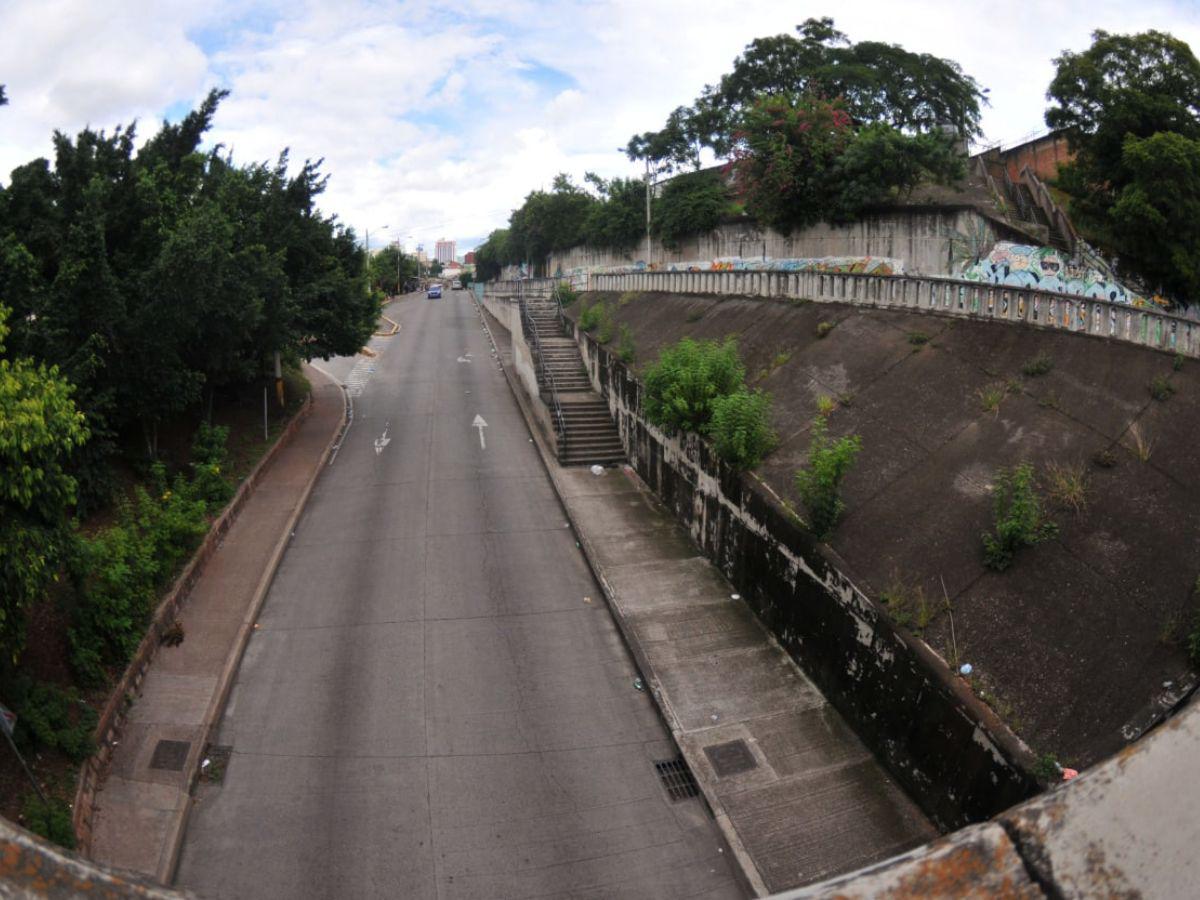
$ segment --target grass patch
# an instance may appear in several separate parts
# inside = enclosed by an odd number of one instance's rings
[[[888,586],[880,593],[880,600],[896,623],[909,629],[920,637],[936,615],[936,607],[929,599],[919,584],[907,582],[894,572]]]
[[[1130,444],[1130,448],[1138,460],[1143,463],[1148,462],[1152,454],[1155,442],[1153,438],[1143,431],[1139,423],[1133,423],[1128,430]]]
[[[1181,353],[1177,353],[1174,358],[1172,367],[1174,372],[1178,372],[1182,371],[1185,357]]]
[[[834,411],[837,405],[835,400],[830,395],[819,395],[817,402],[817,406],[819,414],[826,417]]]
[[[580,328],[586,332],[596,329],[607,316],[607,308],[602,300],[589,306],[585,306],[582,310],[578,320]]]
[[[1049,391],[1042,397],[1038,399],[1038,403],[1039,407],[1057,410],[1060,409],[1061,404],[1057,395],[1054,391]]]
[[[617,308],[623,308],[638,297],[640,293],[633,291],[628,291],[621,294],[617,302]]]
[[[1053,462],[1047,465],[1045,472],[1046,492],[1050,500],[1060,507],[1071,509],[1077,514],[1086,509],[1089,489],[1087,471],[1082,463],[1061,463]]]
[[[1099,468],[1112,468],[1116,466],[1118,462],[1118,458],[1111,448],[1102,448],[1092,455],[1092,463]]]
[[[1003,571],[1011,565],[1015,554],[1020,548],[1037,544],[1057,534],[1058,527],[1044,515],[1041,498],[1038,492],[1033,469],[1030,464],[1023,464],[1011,469],[1002,469],[997,472],[994,490],[994,531],[982,535],[985,566],[996,571]]]
[[[636,347],[630,330],[628,325],[622,324],[619,330],[619,339],[616,352],[619,359],[626,364],[632,363],[636,354]]]
[[[827,321],[821,321],[816,327],[815,332],[817,339],[824,339],[834,329],[835,325],[834,323]]]
[[[1053,360],[1048,354],[1042,353],[1026,362],[1022,368],[1023,374],[1029,377],[1036,377],[1044,375],[1050,372],[1054,366]]]
[[[1001,404],[1008,392],[1004,382],[994,382],[977,389],[976,396],[983,411],[997,414]]]
[[[928,343],[931,339],[929,335],[923,332],[917,331],[908,333],[907,339],[909,344],[915,347],[920,347]]]
[[[1160,375],[1151,380],[1148,387],[1151,398],[1156,401],[1163,402],[1167,400],[1176,392],[1168,377],[1164,375]]]

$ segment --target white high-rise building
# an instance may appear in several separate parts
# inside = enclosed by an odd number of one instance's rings
[[[452,262],[456,259],[456,241],[441,239],[436,242],[435,253],[435,257],[437,261],[444,264]]]

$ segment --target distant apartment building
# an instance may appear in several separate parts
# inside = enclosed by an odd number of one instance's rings
[[[454,261],[456,257],[456,241],[441,239],[436,242],[435,253],[435,257],[438,262],[445,264]]]

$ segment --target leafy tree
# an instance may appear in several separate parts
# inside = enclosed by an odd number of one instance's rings
[[[712,405],[712,416],[707,431],[713,441],[717,454],[735,469],[744,470],[754,469],[777,444],[777,436],[770,425],[771,396],[759,390],[749,391],[743,386],[732,393],[716,399]]]
[[[509,237],[509,256],[517,255],[512,261],[531,262],[540,267],[550,253],[568,249],[583,242],[586,223],[591,208],[598,202],[593,196],[573,183],[566,174],[559,174],[554,178],[551,191],[534,191],[527,196],[522,206],[513,212],[510,218]]]
[[[638,245],[645,232],[645,207],[646,185],[639,180],[617,178],[607,181],[589,172],[584,178],[600,193],[600,201],[591,205],[584,223],[583,238],[588,246],[621,250],[628,250]]]
[[[1082,53],[1065,52],[1055,60],[1056,72],[1048,91],[1047,125],[1064,131],[1077,156],[1059,171],[1059,186],[1069,194],[1072,219],[1088,238],[1153,287],[1182,299],[1195,295],[1200,285],[1194,261],[1200,253],[1200,241],[1193,213],[1200,201],[1200,184],[1195,163],[1200,131],[1200,62],[1186,43],[1158,30],[1120,36],[1096,30],[1091,47]]]
[[[404,255],[396,245],[390,245],[371,256],[369,264],[369,279],[372,286],[377,287],[389,295],[397,295],[403,292],[404,285],[417,277],[417,261],[415,257]]]
[[[487,239],[475,249],[475,256],[476,278],[480,281],[489,281],[499,277],[502,267],[510,262],[509,247],[509,231],[505,229],[496,229],[490,233]]]
[[[664,184],[660,195],[652,203],[652,232],[668,247],[677,247],[682,238],[712,231],[731,210],[732,200],[730,192],[717,169],[677,175]]]
[[[444,268],[443,264],[437,260],[431,260],[428,265],[427,274],[431,276],[438,276],[443,272]]]
[[[84,418],[72,400],[73,387],[62,378],[57,368],[39,365],[25,358],[0,358],[0,652],[15,662],[24,645],[27,611],[53,580],[71,540],[68,515],[75,501],[76,481],[65,469],[72,451],[88,439]],[[9,310],[0,306],[0,356],[3,356]]]
[[[625,152],[632,159],[647,159],[661,168],[675,168],[698,159],[699,147],[708,146],[721,156],[732,150],[743,116],[761,95],[804,94],[837,99],[855,124],[884,123],[906,132],[930,131],[949,124],[966,136],[979,133],[980,107],[986,98],[976,82],[951,60],[908,51],[898,45],[876,42],[851,43],[830,18],[809,19],[797,27],[798,36],[783,34],[753,40],[716,85],[707,85],[692,106],[675,109],[662,131],[645,133],[630,140]]]

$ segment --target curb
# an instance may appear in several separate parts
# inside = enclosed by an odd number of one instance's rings
[[[577,539],[589,569],[601,589],[607,606],[633,658],[678,749],[690,766],[692,762],[688,757],[676,717],[663,697],[661,685],[636,636],[618,607],[613,591],[600,566],[590,541],[580,527],[566,500],[552,463],[558,464],[538,429],[522,387],[514,379],[504,363],[487,320],[488,313],[481,302],[476,301],[488,338],[496,352],[497,362],[520,408],[554,491]],[[702,779],[697,779],[697,784],[719,830],[737,865],[734,875],[740,875],[744,886],[753,897],[767,897],[771,892],[717,797],[711,794]],[[626,462],[620,469],[636,474]]]
[[[331,382],[338,387],[343,405],[341,424],[326,445],[317,464],[284,528],[261,577],[218,681],[218,689],[209,706],[202,724],[202,739],[194,745],[185,764],[185,791],[184,802],[174,815],[169,831],[168,849],[165,858],[161,857],[156,879],[169,886],[174,881],[193,797],[193,790],[198,779],[200,758],[208,746],[222,714],[255,623],[295,527],[306,506],[308,499],[334,448],[345,430],[348,410],[348,400],[344,387],[331,377]]]

